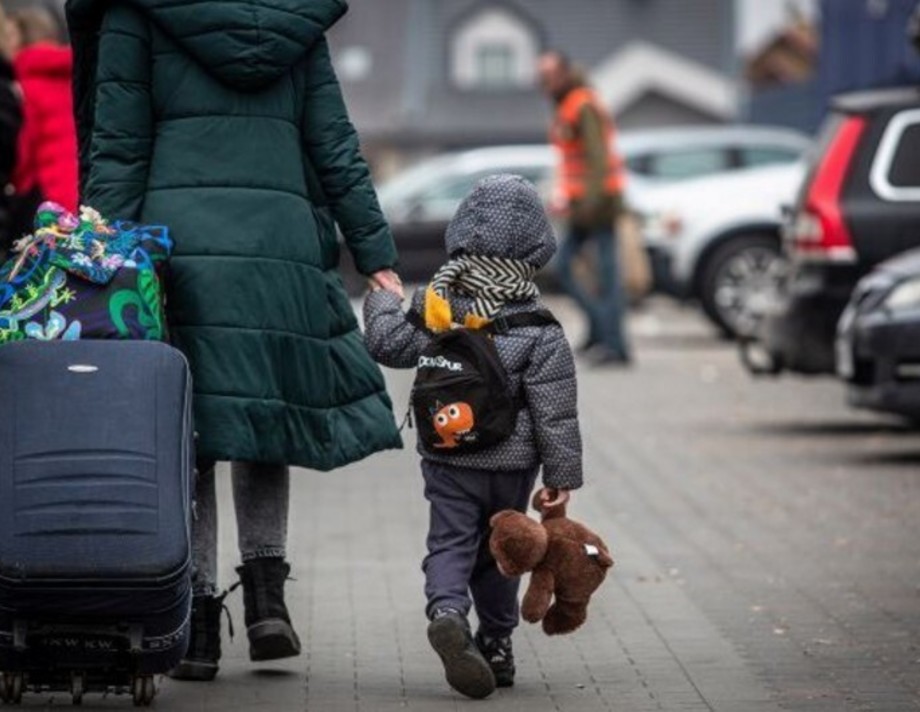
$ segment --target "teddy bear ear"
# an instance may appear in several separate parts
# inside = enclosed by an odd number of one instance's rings
[[[518,514],[515,510],[502,510],[497,513],[491,517],[490,521],[490,525],[492,528],[496,527],[499,522],[503,520]]]

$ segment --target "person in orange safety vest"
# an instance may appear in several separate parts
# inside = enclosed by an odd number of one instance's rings
[[[538,68],[542,88],[555,105],[555,114],[550,131],[550,139],[558,154],[559,166],[554,201],[558,210],[564,212],[569,222],[569,233],[562,241],[557,260],[557,273],[562,286],[576,301],[584,312],[590,324],[588,339],[579,351],[591,354],[597,365],[628,364],[631,357],[622,322],[625,309],[625,298],[617,251],[615,223],[622,210],[625,173],[622,162],[614,149],[615,125],[610,114],[564,53],[549,50],[540,57]],[[573,263],[583,249],[590,245],[596,249],[597,259],[593,265],[597,270],[598,295],[590,294],[573,274]]]

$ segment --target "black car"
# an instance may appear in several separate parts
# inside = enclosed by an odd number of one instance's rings
[[[790,271],[774,304],[763,314],[756,335],[757,346],[751,342],[742,345],[743,360],[755,372],[788,370],[808,374],[835,374],[835,340],[837,323],[856,284],[875,264],[920,244],[920,90],[914,87],[860,92],[836,97],[819,137],[808,174],[785,227],[784,248],[790,259]]]
[[[912,250],[882,264],[859,282],[839,322],[837,344],[837,372],[848,384],[848,398],[852,406],[893,413],[920,422],[920,250]]]

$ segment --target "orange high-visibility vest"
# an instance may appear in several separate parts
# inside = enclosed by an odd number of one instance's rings
[[[605,144],[608,148],[608,168],[604,186],[606,194],[615,195],[621,193],[625,185],[625,177],[620,158],[614,153],[613,142],[615,131],[613,119],[590,88],[578,87],[569,92],[559,104],[550,137],[560,156],[560,164],[558,180],[558,189],[567,201],[583,198],[587,192],[588,169],[586,148],[579,129],[579,119],[584,108],[589,105],[598,113],[603,125]]]

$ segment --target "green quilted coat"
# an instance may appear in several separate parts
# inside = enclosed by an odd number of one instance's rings
[[[283,463],[328,470],[401,444],[382,376],[364,348],[357,323],[337,270],[339,247],[336,222],[360,270],[367,275],[397,263],[394,244],[378,203],[337,83],[324,34],[348,9],[343,0],[69,0],[67,10],[75,53],[75,101],[81,156],[82,200],[109,217],[169,226],[176,245],[168,286],[167,308],[174,342],[189,358],[194,376],[196,429],[200,432],[199,457],[209,459]]]

